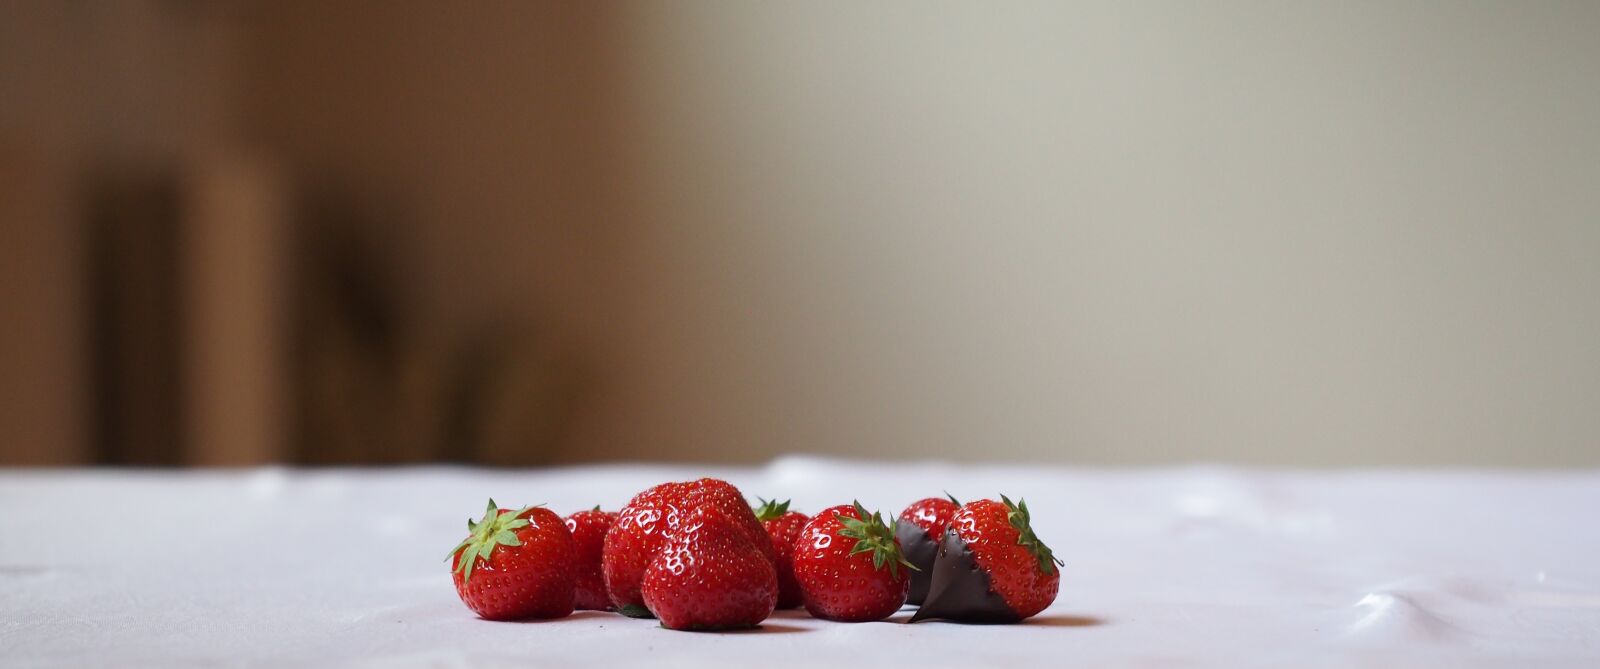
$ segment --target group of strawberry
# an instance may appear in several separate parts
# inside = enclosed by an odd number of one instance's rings
[[[948,497],[916,501],[891,524],[856,503],[828,508],[810,517],[768,500],[753,510],[737,488],[722,480],[705,479],[660,484],[638,494],[618,513],[586,509],[564,519],[546,508],[499,509],[491,499],[483,519],[468,522],[469,537],[450,552],[454,584],[464,604],[485,619],[497,620],[564,617],[576,609],[613,610],[632,617],[656,617],[666,629],[718,630],[754,627],[777,609],[804,606],[814,617],[851,623],[888,618],[908,602],[922,606],[911,619],[940,618],[963,622],[1019,622],[1051,605],[1059,587],[1059,562],[1034,534],[1025,502],[978,500],[963,505]]]

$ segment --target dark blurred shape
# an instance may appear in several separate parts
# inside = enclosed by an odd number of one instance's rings
[[[359,233],[362,228],[351,223],[367,218],[333,197],[318,197],[302,209],[291,300],[291,344],[295,424],[290,454],[299,461],[323,464],[346,462],[425,459],[428,454],[412,442],[422,434],[404,405],[403,342],[408,338],[392,265],[378,257],[373,244]]]
[[[180,218],[178,186],[170,169],[100,168],[87,185],[88,324],[93,424],[93,454],[97,463],[125,465],[176,465],[183,462],[186,439],[183,414],[183,321],[180,286]]]
[[[458,462],[533,464],[560,458],[590,382],[568,317],[549,313],[583,284],[568,264],[579,218],[592,209],[592,131],[604,118],[591,103],[605,59],[593,57],[606,9],[531,5],[471,13],[427,3],[206,3],[132,0],[114,3],[4,3],[0,15],[0,213],[8,236],[6,316],[16,323],[3,348],[23,352],[0,369],[8,439],[0,448],[0,464],[223,465],[279,461],[312,464]]]

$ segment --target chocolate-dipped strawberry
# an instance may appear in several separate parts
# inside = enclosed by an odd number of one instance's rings
[[[896,535],[905,559],[919,570],[912,572],[907,604],[918,605],[923,602],[930,584],[933,565],[938,552],[939,544],[952,516],[961,507],[961,503],[947,493],[945,498],[926,498],[911,504],[899,516],[896,525]]]
[[[961,507],[952,517],[948,528],[941,540],[927,596],[910,622],[933,618],[976,623],[1015,623],[1040,613],[1053,602],[1058,592],[1061,563],[1033,531],[1026,502],[1016,504],[1002,495],[1003,503],[990,500],[976,500]]]

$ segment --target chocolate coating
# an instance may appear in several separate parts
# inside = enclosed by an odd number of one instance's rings
[[[999,624],[1020,622],[1023,618],[1010,608],[999,594],[991,591],[989,574],[979,567],[970,549],[953,531],[947,531],[939,543],[939,549],[931,571],[931,578],[928,591],[922,605],[912,617],[910,622],[933,618],[939,618],[958,622]]]
[[[939,543],[929,536],[927,532],[914,523],[902,520],[896,523],[896,538],[899,543],[903,557],[918,569],[910,572],[910,581],[907,604],[919,605],[924,601],[930,586],[934,565],[939,549]]]

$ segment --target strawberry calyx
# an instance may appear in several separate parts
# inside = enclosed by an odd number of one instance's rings
[[[754,510],[757,520],[763,522],[780,518],[788,511],[791,500],[786,500],[780,503],[775,500],[767,500],[758,496],[757,498],[762,504]]]
[[[1024,500],[1015,504],[1002,493],[1002,500],[1008,510],[1008,521],[1019,533],[1017,544],[1026,547],[1039,561],[1040,570],[1046,574],[1053,573],[1057,565],[1065,565],[1062,561],[1054,557],[1052,550],[1038,538],[1031,527],[1031,516]]]
[[[488,561],[497,546],[519,546],[523,543],[515,534],[517,530],[530,525],[529,520],[519,517],[534,506],[526,506],[504,515],[491,497],[483,518],[475,522],[469,519],[467,524],[470,535],[454,548],[447,557],[447,561],[456,560],[455,572],[461,573],[463,583],[469,581],[478,558]]]
[[[837,534],[843,537],[854,539],[856,542],[849,555],[871,552],[875,569],[883,569],[887,566],[893,579],[900,579],[899,569],[902,565],[914,571],[921,571],[904,558],[898,545],[895,540],[895,531],[884,522],[879,512],[868,513],[858,500],[853,502],[854,508],[857,518],[852,518],[836,513],[835,517],[842,525]]]

